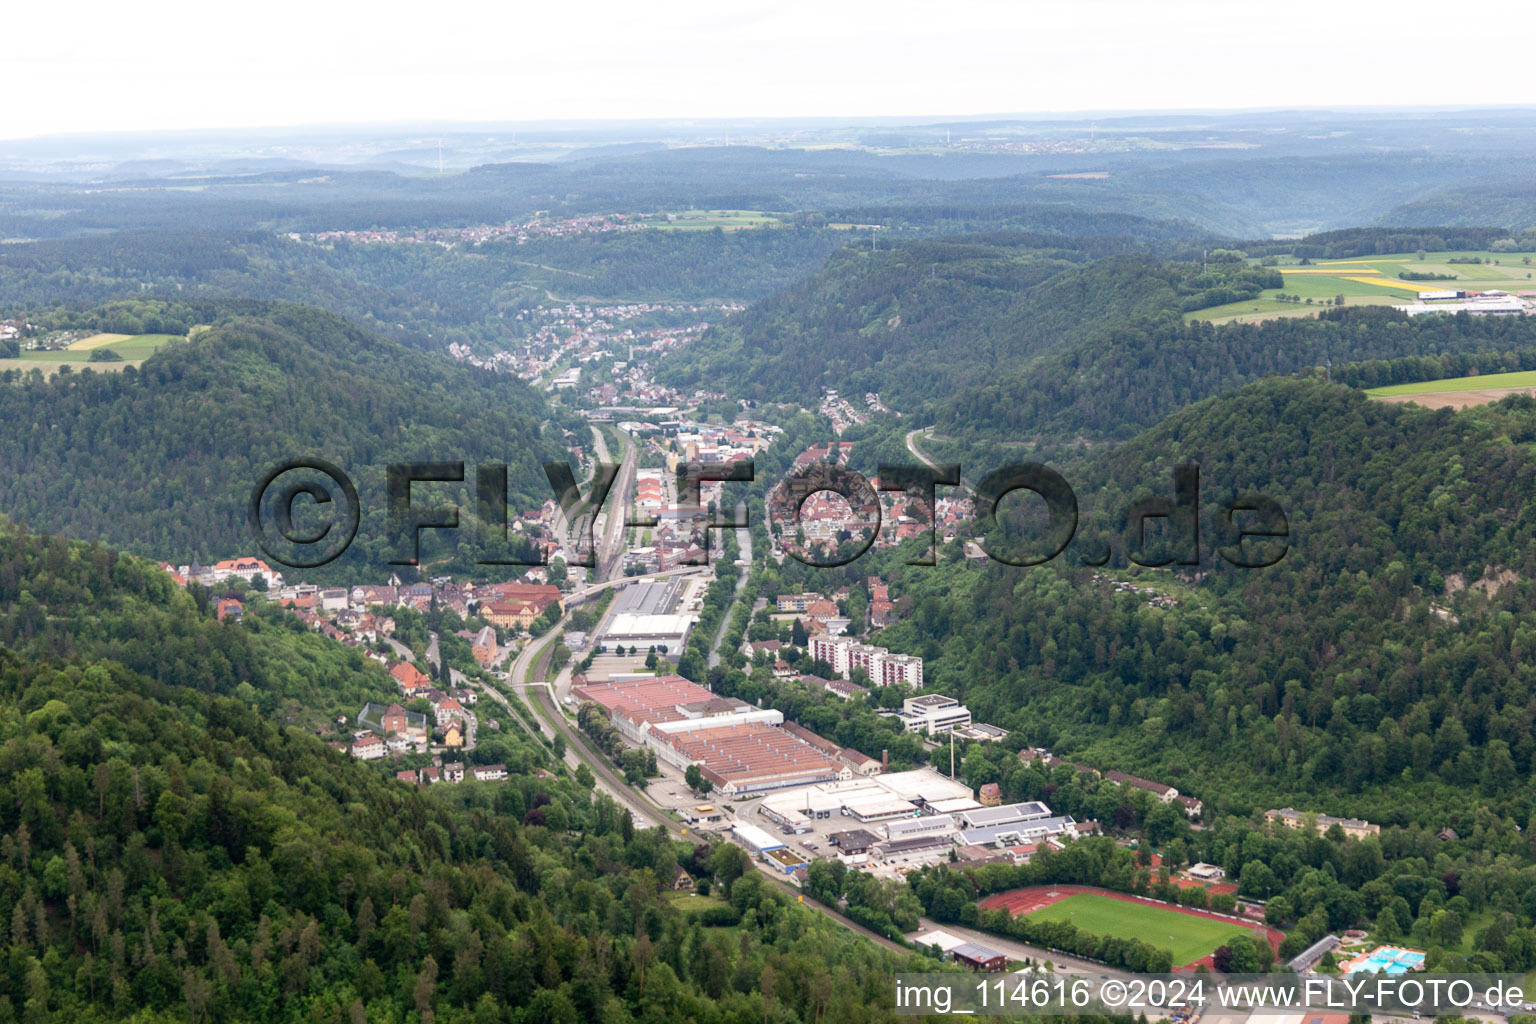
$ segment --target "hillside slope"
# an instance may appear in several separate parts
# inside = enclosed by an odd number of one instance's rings
[[[24,1021],[435,1021],[442,1024],[657,1020],[757,1020],[767,1004],[779,1020],[894,1021],[888,988],[892,972],[938,968],[932,960],[904,961],[780,894],[751,869],[740,849],[675,844],[662,829],[636,831],[627,812],[565,776],[535,778],[533,767],[555,765],[543,744],[517,740],[507,781],[418,788],[395,780],[385,764],[359,762],[253,708],[246,691],[265,697],[271,681],[256,665],[303,662],[284,653],[281,619],[222,625],[152,565],[96,547],[21,534],[0,521],[0,906],[10,928],[0,968],[0,1019]],[[200,648],[186,675],[164,680],[101,633],[133,625],[145,650]],[[668,898],[679,867],[713,891],[687,907]],[[60,661],[48,649],[76,637],[74,658]],[[220,658],[230,651],[250,653],[250,664]],[[343,649],[300,628],[306,642]]]
[[[0,385],[0,420],[13,426],[0,437],[0,510],[33,528],[102,540],[144,555],[178,561],[228,558],[253,548],[245,509],[252,489],[270,464],[315,455],[343,468],[359,486],[364,526],[344,559],[312,575],[318,579],[366,566],[375,574],[386,571],[383,472],[389,462],[441,460],[510,463],[511,511],[535,510],[550,495],[538,462],[566,457],[542,399],[515,378],[469,368],[402,347],[319,310],[291,305],[236,304],[216,307],[213,328],[162,350],[138,368],[112,374],[78,373],[39,382]]]
[[[959,388],[991,380],[997,372],[1085,335],[1095,325],[1144,308],[1179,308],[1174,282],[1182,273],[1131,253],[1139,247],[1114,239],[1052,239],[1039,236],[1000,235],[948,238],[907,244],[886,252],[853,245],[833,255],[820,273],[756,304],[663,363],[658,377],[670,383],[718,388],[747,398],[814,403],[826,387],[854,396],[877,390],[892,408],[912,411]]]
[[[1376,307],[1357,307],[1322,313],[1319,318],[1283,318],[1256,324],[1211,325],[1170,316],[1144,316],[1094,330],[1086,339],[1044,354],[992,380],[958,392],[935,412],[940,433],[979,438],[1126,439],[1188,405],[1262,377],[1369,360],[1389,360],[1451,354],[1504,353],[1536,348],[1536,321],[1531,318],[1409,317],[1395,311]]]
[[[1459,414],[1373,402],[1353,390],[1317,379],[1272,378],[1197,404],[1123,445],[1059,466],[1075,488],[1084,514],[1077,541],[1056,561],[1028,572],[988,563],[906,571],[896,592],[914,602],[912,613],[879,641],[926,658],[925,678],[964,699],[979,718],[1017,731],[1017,741],[1054,748],[1073,759],[1159,778],[1235,811],[1304,800],[1385,823],[1444,821],[1471,790],[1522,822],[1536,806],[1527,782],[1536,765],[1532,611],[1536,609],[1536,516],[1527,500],[1536,477],[1536,403],[1522,398]],[[1125,511],[1137,494],[1170,494],[1172,466],[1181,461],[1200,465],[1204,555],[1201,571],[1145,570],[1083,567],[1097,539],[1118,545]],[[1248,571],[1227,566],[1214,555],[1220,503],[1238,491],[1272,496],[1289,516],[1290,549],[1278,566]],[[1119,579],[1151,588],[1140,594],[1112,585]],[[1156,594],[1172,599],[1169,608],[1150,604]],[[1470,587],[1485,578],[1503,585]]]

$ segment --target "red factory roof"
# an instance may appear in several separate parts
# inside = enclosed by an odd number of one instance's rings
[[[591,683],[574,687],[572,691],[578,700],[589,700],[597,702],[612,713],[617,713],[634,722],[655,723],[682,720],[685,716],[677,709],[679,705],[711,700],[715,694],[677,675],[669,675],[626,682]]]

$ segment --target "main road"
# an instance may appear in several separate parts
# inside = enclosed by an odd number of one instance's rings
[[[752,561],[752,545],[750,527],[744,525],[736,530],[739,551],[736,582],[733,594],[733,600],[722,619],[711,646],[707,662],[708,668],[714,668],[721,663],[720,646],[727,631],[737,601],[751,571]],[[737,522],[747,523],[747,508],[745,502],[739,502],[736,511]]]
[[[667,829],[668,833],[696,845],[709,844],[709,837],[682,827],[620,778],[603,755],[593,753],[585,736],[571,727],[553,700],[550,683],[534,682],[521,687],[538,713],[567,739],[567,753],[578,752],[581,763],[586,763],[604,790],[610,793],[641,822],[649,822]],[[912,950],[842,916],[814,900],[805,900],[802,904],[894,953],[912,955]],[[760,868],[760,875],[764,881],[799,900],[803,895],[798,889]]]

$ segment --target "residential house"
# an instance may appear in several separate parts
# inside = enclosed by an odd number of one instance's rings
[[[418,670],[415,666],[405,662],[393,662],[389,667],[390,674],[403,686],[417,687],[428,686],[432,683],[430,678]]]
[[[384,757],[387,751],[385,740],[375,735],[369,735],[353,741],[351,752],[354,757],[365,760],[378,759]]]
[[[1115,770],[1106,772],[1104,777],[1122,786],[1140,789],[1151,793],[1164,803],[1170,803],[1177,799],[1179,794],[1176,788]]]
[[[472,642],[472,652],[477,663],[483,668],[488,668],[494,663],[498,648],[495,630],[489,625],[480,630]]]
[[[1347,838],[1362,839],[1380,834],[1380,826],[1357,818],[1340,818],[1324,814],[1315,814],[1315,829],[1318,834],[1323,834],[1334,825],[1338,825]],[[1302,828],[1310,814],[1287,807],[1265,811],[1265,819],[1272,823],[1278,822],[1292,828]]]

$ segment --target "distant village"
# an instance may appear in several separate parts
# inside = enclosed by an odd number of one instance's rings
[[[537,237],[562,238],[585,234],[637,230],[642,226],[628,214],[616,213],[569,218],[536,217],[519,223],[485,224],[460,228],[441,227],[411,230],[343,230],[288,234],[290,240],[330,246],[338,242],[361,245],[410,243],[439,245],[445,248],[494,241],[524,242]]]

